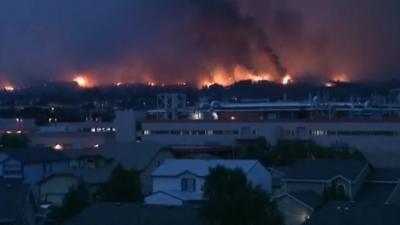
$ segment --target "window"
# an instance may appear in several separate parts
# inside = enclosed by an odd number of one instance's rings
[[[10,161],[10,162],[5,163],[3,169],[3,173],[5,177],[21,177],[22,175],[22,165],[18,162],[14,161]]]
[[[185,178],[181,179],[181,191],[184,192],[195,192],[196,190],[196,180],[192,178]]]

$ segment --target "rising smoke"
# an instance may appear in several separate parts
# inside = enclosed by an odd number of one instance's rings
[[[34,79],[71,80],[74,73],[86,73],[94,77],[97,83],[103,83],[120,81],[133,82],[140,81],[145,82],[152,81],[167,83],[181,81],[199,82],[205,77],[212,77],[216,68],[222,68],[227,77],[236,71],[238,66],[252,73],[270,73],[274,76],[281,77],[288,72],[297,77],[304,76],[316,76],[326,80],[337,74],[346,73],[353,79],[392,77],[400,73],[398,61],[400,57],[400,30],[398,25],[400,4],[398,0],[364,0],[361,5],[359,0],[308,0],[302,1],[282,0],[114,0],[38,0],[0,1],[0,80],[27,81]]]

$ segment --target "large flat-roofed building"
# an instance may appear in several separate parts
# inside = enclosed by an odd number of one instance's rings
[[[330,146],[341,146],[345,145],[357,148],[364,153],[365,156],[374,163],[385,165],[397,165],[400,161],[400,152],[398,148],[400,145],[400,121],[393,121],[381,120],[377,121],[359,120],[292,121],[255,121],[251,122],[241,121],[198,121],[142,121],[142,140],[157,142],[167,145],[187,145],[188,143],[198,145],[235,145],[239,139],[253,139],[261,136],[265,138],[274,145],[279,139],[297,139],[312,140],[319,144]]]

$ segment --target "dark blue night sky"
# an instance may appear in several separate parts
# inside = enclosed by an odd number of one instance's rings
[[[176,80],[198,81],[200,76],[207,76],[215,67],[222,67],[229,71],[233,70],[238,65],[253,71],[267,71],[279,75],[279,66],[298,76],[306,74],[327,77],[337,73],[345,73],[354,79],[385,77],[395,77],[400,75],[400,0],[306,0],[302,1],[290,0],[91,0],[1,0],[0,5],[0,81],[24,82],[44,79],[48,80],[69,79],[73,73],[90,73],[100,82],[112,82],[116,80],[139,81],[145,76],[150,76],[157,81],[164,82]]]

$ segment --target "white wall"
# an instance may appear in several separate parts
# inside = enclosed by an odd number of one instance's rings
[[[175,177],[153,177],[153,193],[156,192],[161,191],[172,190],[181,191],[181,179],[186,178],[192,178],[196,180],[196,189],[194,193],[202,193],[202,187],[204,184],[204,178],[195,176],[191,174],[187,173],[184,173],[179,176]]]

